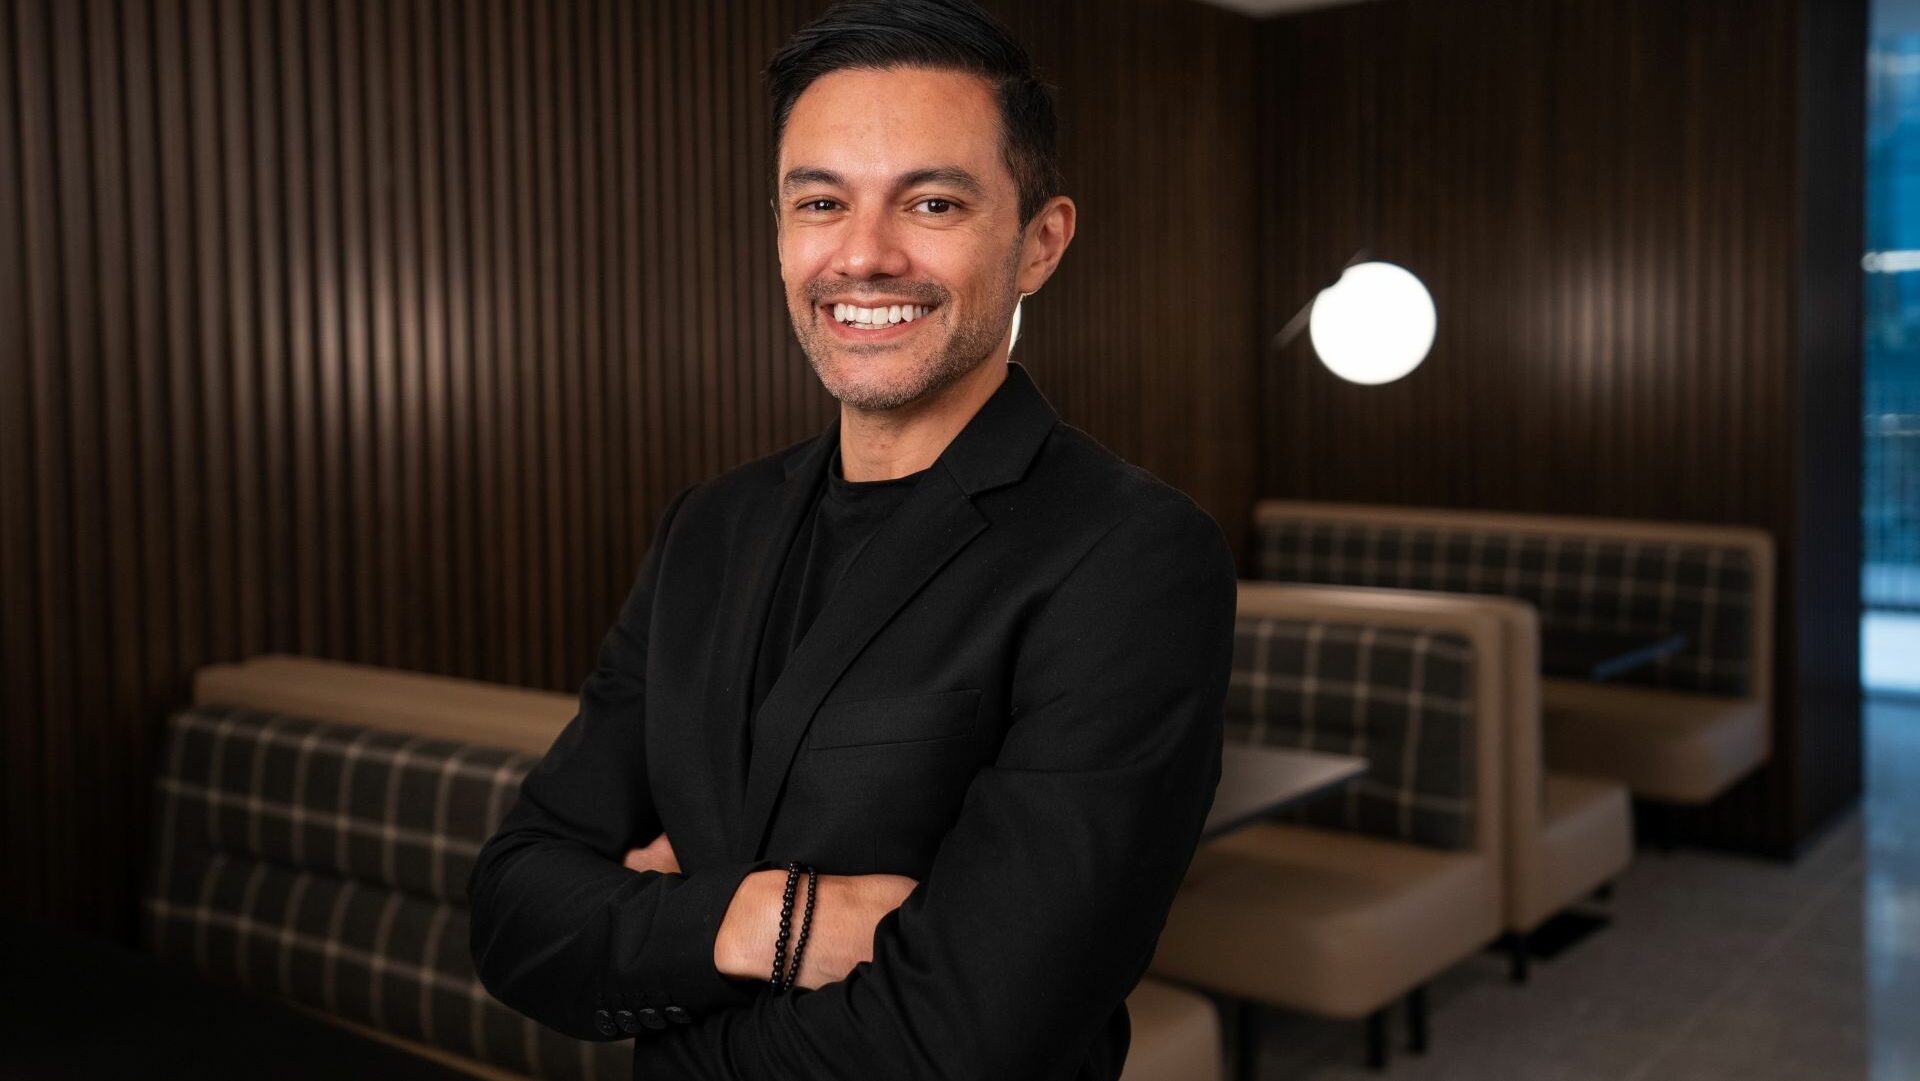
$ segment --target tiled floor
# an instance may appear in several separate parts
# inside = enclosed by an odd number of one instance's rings
[[[1385,1077],[1415,1081],[1902,1081],[1920,1078],[1920,705],[1878,701],[1868,709],[1869,795],[1863,807],[1792,866],[1707,852],[1642,853],[1614,893],[1612,926],[1537,966],[1526,987],[1507,983],[1503,958],[1488,954],[1460,966],[1433,987],[1433,1050],[1421,1057],[1397,1048]],[[1356,1081],[1381,1077],[1364,1068],[1360,1027],[1270,1011],[1263,1016],[1261,1077],[1273,1081]]]

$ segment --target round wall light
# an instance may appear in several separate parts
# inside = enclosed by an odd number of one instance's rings
[[[1356,384],[1377,385],[1400,379],[1416,368],[1430,352],[1436,329],[1436,311],[1428,290],[1416,276],[1396,264],[1374,261],[1348,266],[1339,281],[1321,292],[1312,305],[1308,330],[1316,354],[1333,374]]]

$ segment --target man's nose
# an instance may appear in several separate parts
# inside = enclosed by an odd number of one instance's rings
[[[898,226],[885,207],[858,210],[849,217],[834,264],[834,271],[845,277],[857,278],[891,277],[905,275],[909,266],[910,260],[898,234]]]

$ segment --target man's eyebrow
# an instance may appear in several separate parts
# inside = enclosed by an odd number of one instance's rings
[[[959,189],[976,198],[983,197],[986,192],[985,185],[970,172],[957,166],[938,166],[914,170],[902,175],[896,182],[896,187],[906,188],[929,184],[946,185]],[[845,187],[845,179],[838,174],[824,168],[801,166],[788,171],[781,182],[783,194],[803,186],[816,185]]]
[[[928,184],[950,186],[959,189],[976,198],[985,196],[985,187],[972,173],[956,166],[942,166],[917,170],[905,174],[900,180],[899,187],[915,187]]]
[[[831,171],[814,167],[798,167],[787,172],[783,179],[781,188],[783,193],[790,192],[796,188],[809,185],[844,186],[844,180],[840,175]]]

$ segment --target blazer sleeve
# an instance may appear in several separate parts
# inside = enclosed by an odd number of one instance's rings
[[[508,1006],[555,1030],[587,1041],[624,1038],[611,1019],[620,1010],[675,1004],[695,1017],[746,997],[713,967],[713,939],[741,878],[767,861],[704,869],[694,876],[630,870],[622,863],[627,849],[651,842],[663,829],[648,787],[645,742],[645,670],[652,600],[666,538],[689,487],[665,511],[636,579],[581,691],[579,710],[520,786],[516,802],[479,852],[469,877],[470,949],[477,976],[488,991]]]
[[[636,1076],[753,1081],[811,1079],[1043,1077],[1071,1071],[1144,973],[1196,846],[1220,776],[1223,703],[1231,662],[1236,577],[1230,552],[1213,520],[1185,500],[1169,501],[1118,525],[1091,548],[1033,618],[1017,649],[1011,722],[996,762],[976,775],[924,881],[875,929],[874,956],[844,979],[812,991],[765,995],[688,1027],[652,1034],[636,1042]]]

